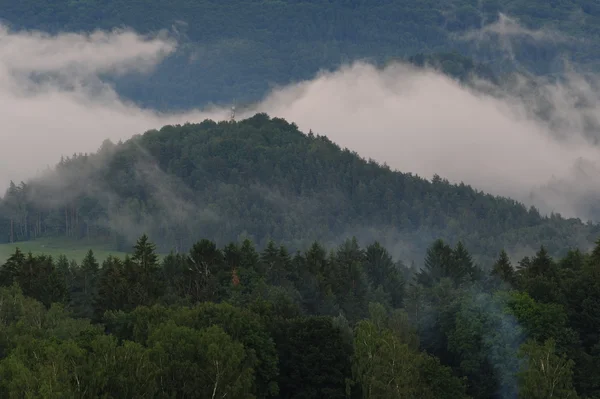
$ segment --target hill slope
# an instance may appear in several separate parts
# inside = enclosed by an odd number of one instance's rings
[[[0,0],[0,18],[14,29],[37,29],[50,32],[67,31],[88,32],[96,29],[131,28],[141,33],[149,33],[164,29],[170,30],[180,42],[180,50],[160,66],[152,78],[128,76],[116,82],[120,93],[145,105],[164,108],[186,108],[211,102],[238,101],[253,101],[262,96],[272,84],[284,84],[295,80],[311,78],[320,68],[330,68],[364,57],[380,63],[391,58],[404,58],[419,53],[457,51],[500,66],[503,54],[497,43],[483,45],[456,39],[464,33],[497,21],[501,12],[515,18],[529,28],[547,27],[577,39],[567,43],[560,40],[538,40],[534,43],[522,34],[512,44],[512,53],[520,63],[541,73],[555,72],[557,67],[557,55],[565,51],[577,62],[594,64],[600,60],[600,7],[595,0],[566,0],[558,2],[539,0],[498,0],[394,1],[334,0],[326,2],[312,0],[294,1],[187,0],[157,1],[90,0],[86,1],[56,0],[50,6],[47,1],[33,0],[15,1]],[[501,31],[515,35],[523,32],[510,27]]]
[[[221,244],[238,239],[241,231],[262,247],[270,237],[295,249],[306,247],[313,240],[333,243],[354,234],[361,240],[380,240],[402,259],[422,259],[425,249],[437,237],[452,242],[461,239],[474,254],[493,258],[502,247],[513,252],[545,245],[552,254],[574,246],[587,247],[600,231],[598,227],[554,216],[548,219],[512,200],[483,194],[465,185],[452,185],[438,177],[431,182],[360,158],[356,153],[341,148],[325,137],[301,133],[294,124],[260,113],[253,117],[239,122],[205,122],[150,131],[117,145],[106,142],[96,154],[76,156],[62,160],[54,172],[42,179],[19,186],[12,184],[1,205],[0,239],[5,241],[29,239],[42,236],[66,236],[72,238],[105,238],[113,241],[115,250],[127,248],[142,232],[148,232],[161,250],[186,249],[192,244],[192,237],[207,237]]]

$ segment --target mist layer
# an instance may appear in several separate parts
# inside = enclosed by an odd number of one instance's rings
[[[323,73],[311,80],[275,89],[264,100],[244,111],[238,119],[262,112],[294,122],[303,130],[325,135],[339,144],[401,171],[414,173],[427,178],[437,174],[454,182],[465,182],[490,193],[508,196],[540,207],[542,211],[595,219],[594,199],[600,191],[600,184],[595,179],[600,151],[595,144],[595,129],[600,111],[594,76],[586,79],[574,74],[560,83],[536,80],[534,89],[518,80],[499,88],[477,82],[465,85],[432,70],[416,69],[399,63],[381,69],[367,63],[357,62],[333,72]],[[139,107],[119,97],[112,87],[103,82],[103,77],[112,74],[147,73],[176,49],[177,44],[164,35],[142,36],[130,31],[96,32],[88,35],[66,34],[52,36],[37,32],[11,32],[4,28],[0,30],[0,103],[4,124],[0,137],[0,186],[6,187],[9,181],[25,180],[58,161],[62,155],[95,151],[106,138],[117,141],[162,125],[201,121],[207,118],[221,120],[228,117],[229,109],[202,109],[176,114],[166,114]]]

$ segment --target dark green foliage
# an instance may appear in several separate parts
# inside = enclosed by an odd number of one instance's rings
[[[261,398],[277,392],[277,386],[274,380],[277,374],[277,357],[275,347],[264,326],[256,314],[247,310],[234,307],[226,304],[218,305],[206,302],[191,308],[139,307],[130,313],[116,312],[107,313],[105,321],[109,330],[122,340],[132,340],[146,344],[151,338],[152,330],[158,326],[171,322],[176,325],[200,331],[214,325],[218,326],[233,339],[243,344],[246,351],[245,362],[255,370],[256,384],[255,388]]]
[[[125,260],[109,257],[100,268],[91,250],[79,266],[61,255],[57,260],[16,251],[0,269],[0,394],[4,397],[82,397],[84,391],[95,397],[211,397],[213,392],[239,398],[357,398],[361,397],[470,398],[545,397],[553,392],[591,399],[600,392],[598,314],[600,272],[597,247],[589,255],[573,249],[556,261],[542,247],[535,257],[522,259],[516,275],[504,251],[485,277],[461,241],[453,248],[439,240],[433,242],[420,272],[410,274],[378,242],[363,248],[352,238],[331,250],[319,242],[291,257],[286,248],[271,241],[260,251],[248,238],[221,248],[206,238],[195,243],[187,254],[172,253],[159,262],[149,236],[142,235]],[[552,286],[552,293],[545,292],[536,281]],[[97,326],[84,319],[92,318]]]
[[[98,278],[100,274],[99,264],[96,260],[92,251],[90,249],[80,266],[74,268],[67,266],[69,268],[58,267],[63,261],[58,263],[57,268],[63,270],[71,275],[68,283],[71,301],[70,303],[74,315],[84,318],[94,318],[94,307],[98,299]]]
[[[152,243],[149,242],[148,236],[145,234],[140,237],[140,238],[134,247],[134,252],[131,261],[136,262],[144,274],[150,273],[158,269],[158,257],[155,252],[156,246]]]
[[[533,258],[522,264],[518,272],[519,286],[530,294],[534,299],[546,302],[561,302],[559,286],[560,283],[559,279],[558,266],[550,256],[543,245]]]
[[[516,276],[515,271],[510,261],[506,252],[503,249],[500,254],[498,259],[492,268],[491,275],[499,279],[507,284],[511,286],[516,283]]]
[[[423,269],[417,274],[416,278],[419,283],[425,286],[430,287],[438,283],[443,279],[449,279],[456,285],[466,282],[472,281],[479,278],[481,273],[475,265],[470,255],[460,241],[454,250],[441,240],[436,240],[432,246],[428,250]]]
[[[402,264],[395,264],[391,256],[386,249],[377,242],[366,247],[365,258],[365,271],[370,281],[372,287],[377,288],[381,287],[386,292],[390,294],[390,305],[396,308],[401,307],[403,302],[403,295],[405,283],[404,276],[401,271]]]
[[[24,294],[36,299],[48,307],[55,302],[63,302],[68,299],[65,271],[61,271],[56,268],[52,257],[43,255],[33,256],[31,252],[25,256],[18,248],[15,252],[1,268],[0,273],[2,286],[8,286],[14,283],[18,284],[22,289]]]
[[[273,335],[278,351],[280,376],[278,381],[282,398],[346,398],[346,379],[350,375],[352,348],[348,343],[344,342],[341,331],[333,325],[331,318],[325,317],[305,317],[307,318],[287,320],[279,323],[273,328]]]
[[[305,135],[285,120],[259,114],[236,123],[206,121],[196,124],[163,127],[109,148],[104,147],[96,154],[64,158],[56,171],[65,183],[59,188],[49,186],[41,179],[10,189],[0,206],[7,208],[5,223],[0,223],[0,239],[19,241],[45,235],[63,235],[73,239],[94,239],[129,246],[144,233],[153,238],[159,252],[185,253],[194,243],[191,236],[209,236],[218,246],[248,238],[264,249],[273,236],[292,251],[306,249],[316,240],[331,247],[355,234],[359,242],[404,243],[412,250],[393,254],[407,263],[421,260],[434,237],[442,239],[449,245],[465,244],[476,259],[489,265],[503,247],[509,254],[517,248],[555,248],[551,255],[563,255],[563,250],[589,241],[599,227],[559,217],[543,217],[535,210],[508,199],[483,194],[463,184],[453,185],[437,176],[431,181],[392,170],[339,147],[323,136]],[[463,259],[456,268],[442,273],[458,273],[453,277],[478,274],[471,259]],[[29,198],[36,196],[60,205],[43,208]],[[31,217],[21,220],[12,203],[27,208]],[[237,265],[253,280],[252,273],[263,273],[252,266]],[[267,279],[282,278],[283,270],[272,270]],[[145,269],[147,261],[143,257],[133,262]],[[64,204],[65,193],[69,193],[70,201]],[[81,186],[81,179],[89,181],[89,185]],[[12,235],[12,231],[29,233]]]
[[[458,378],[453,374],[451,369],[440,364],[439,359],[433,356],[427,355],[423,355],[420,367],[424,387],[422,397],[441,399],[465,399],[469,398],[466,393],[464,381]]]

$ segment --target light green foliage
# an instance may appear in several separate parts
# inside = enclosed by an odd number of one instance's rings
[[[226,397],[245,398],[254,398],[251,392],[254,370],[244,360],[246,353],[243,345],[239,342],[233,341],[229,335],[220,327],[216,325],[199,330],[176,325],[171,322],[162,325],[153,330],[148,339],[148,345],[151,358],[155,364],[161,364],[160,376],[162,393],[168,397],[174,394],[192,398]]]
[[[65,255],[68,259],[73,260],[79,263],[84,259],[90,249],[92,249],[97,260],[100,262],[104,261],[109,255],[124,257],[126,252],[113,250],[105,244],[95,244],[84,241],[67,240],[48,237],[30,241],[23,241],[11,244],[5,243],[0,243],[0,262],[6,261],[11,254],[18,248],[25,253],[31,252],[35,255],[47,255],[57,259],[59,255]]]
[[[513,292],[507,302],[507,309],[510,314],[514,315],[521,325],[527,332],[528,337],[539,342],[544,342],[549,339],[554,339],[558,350],[563,353],[566,349],[578,342],[577,334],[568,325],[568,318],[563,306],[555,303],[543,303],[537,302],[525,292]]]
[[[467,399],[464,382],[453,375],[451,369],[440,364],[438,359],[418,350],[414,345],[415,339],[401,320],[406,320],[399,314],[385,315],[383,308],[377,305],[371,305],[371,320],[365,320],[358,323],[355,328],[353,371],[354,378],[361,386],[363,398],[367,399],[376,398],[408,398],[412,399],[423,398],[429,399],[440,398],[448,398]]]
[[[178,331],[177,334],[187,334],[195,337],[197,331],[201,331],[212,326],[219,326],[229,338],[221,338],[225,340],[230,339],[243,346],[243,356],[238,354],[232,356],[242,356],[245,366],[250,367],[256,376],[256,380],[250,385],[254,393],[258,392],[261,397],[277,390],[274,379],[277,374],[277,357],[275,348],[258,316],[250,311],[224,304],[203,303],[192,308],[139,307],[130,313],[118,312],[110,312],[106,314],[106,323],[109,329],[119,338],[142,343],[150,347],[157,337],[152,338],[152,333],[166,324],[172,323],[171,330]],[[247,388],[245,380],[247,371],[240,371],[239,377],[244,380],[240,392],[246,392]]]
[[[355,335],[355,352],[354,373],[355,377],[362,387],[364,398],[416,398],[419,390],[419,373],[417,360],[419,356],[418,352],[411,351],[407,343],[403,343],[389,330],[381,330],[373,323],[366,321],[362,321],[357,324]]]
[[[553,398],[576,399],[578,396],[573,387],[572,382],[573,368],[574,364],[573,361],[557,354],[555,350],[555,342],[551,339],[542,344],[531,342],[524,344],[522,351],[522,355],[528,359],[526,368],[520,375],[520,396],[524,399],[546,399]]]

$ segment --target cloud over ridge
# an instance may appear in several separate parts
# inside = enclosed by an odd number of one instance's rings
[[[475,81],[468,86],[431,70],[423,70],[397,63],[382,69],[364,62],[356,62],[333,72],[322,73],[311,80],[275,89],[260,102],[245,110],[239,118],[261,111],[294,122],[303,130],[326,135],[339,144],[405,172],[411,172],[429,178],[436,173],[454,182],[463,181],[489,193],[504,195],[539,206],[544,211],[558,211],[567,216],[595,218],[594,200],[600,192],[600,182],[596,181],[600,151],[595,143],[600,111],[600,97],[596,88],[597,79],[573,74],[560,82],[540,80],[533,82],[516,80],[497,89]],[[211,108],[180,113],[163,113],[141,108],[121,98],[102,79],[103,74],[146,73],[175,50],[178,45],[165,34],[147,37],[126,30],[81,34],[67,33],[53,36],[37,32],[12,32],[0,26],[0,103],[4,124],[0,138],[0,186],[31,177],[39,170],[56,163],[61,155],[95,151],[106,138],[116,141],[167,124],[198,122],[206,118],[221,120],[228,117],[228,109]],[[548,37],[518,27],[513,20],[502,20],[508,35],[524,32],[531,37]],[[498,27],[491,27],[495,37],[507,33]]]

